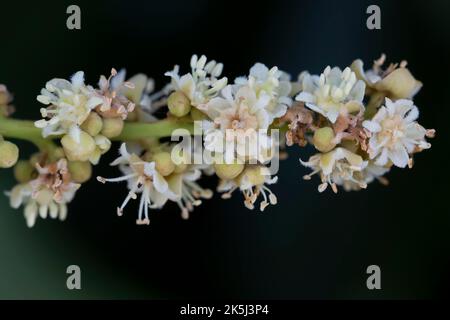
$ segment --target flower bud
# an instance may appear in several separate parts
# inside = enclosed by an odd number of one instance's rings
[[[41,206],[45,206],[49,205],[52,200],[53,200],[54,194],[51,190],[47,188],[44,188],[40,190],[35,194],[34,198]]]
[[[14,175],[16,180],[20,183],[24,183],[30,181],[33,177],[33,173],[35,168],[31,165],[29,161],[25,160],[22,160],[18,161],[14,168]]]
[[[168,98],[168,106],[170,113],[177,117],[182,117],[188,114],[191,109],[190,101],[189,100],[183,92],[179,91],[174,91],[176,92],[171,93],[169,97]]]
[[[77,183],[83,183],[87,181],[91,178],[92,172],[92,166],[89,162],[73,161],[69,161],[68,164],[68,168],[71,175],[72,180]]]
[[[103,122],[101,117],[95,112],[91,112],[86,120],[82,123],[81,128],[81,129],[89,134],[89,135],[94,136],[98,135],[102,129],[103,125]]]
[[[313,141],[314,145],[316,149],[322,152],[327,152],[333,149],[336,145],[337,144],[332,141],[335,137],[333,129],[330,127],[325,127],[318,129],[314,132]]]
[[[0,168],[10,168],[15,165],[18,160],[19,155],[19,151],[18,147],[14,144],[8,141],[0,141]]]
[[[61,160],[59,159],[65,158],[65,153],[63,148],[58,147],[53,150],[51,154],[51,160],[54,161]]]
[[[166,176],[170,175],[175,169],[175,165],[171,159],[171,154],[168,152],[159,152],[152,155],[152,159],[155,163],[156,169],[161,175]]]
[[[240,177],[240,179],[244,178],[245,177],[251,184],[256,186],[259,185],[263,185],[265,181],[265,176],[263,173],[262,167],[258,166],[247,166]]]
[[[244,163],[218,164],[217,163],[213,165],[216,173],[219,178],[226,180],[230,180],[236,178],[244,169]]]
[[[189,162],[188,155],[184,154],[181,150],[178,152],[173,149],[172,148],[171,157],[173,163],[174,161],[175,166],[174,173],[181,173],[185,171],[188,167]]]
[[[419,91],[422,86],[422,83],[414,78],[410,71],[406,68],[398,68],[393,71],[380,81],[376,84],[376,88],[381,91],[388,92],[388,97],[395,99],[408,99],[415,95]]]
[[[113,138],[119,136],[123,130],[124,122],[121,118],[106,118],[108,119],[103,119],[103,127],[101,131],[102,135],[108,138]]]
[[[76,141],[71,135],[67,134],[61,139],[61,143],[63,147],[69,161],[88,161],[91,155],[96,149],[96,144],[93,138],[88,134],[82,131],[80,133],[80,142]]]

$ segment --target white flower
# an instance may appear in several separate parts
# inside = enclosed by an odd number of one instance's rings
[[[351,68],[355,73],[357,77],[365,82],[367,87],[367,93],[372,94],[376,92],[380,92],[384,95],[392,99],[410,99],[421,89],[422,85],[421,81],[416,80],[407,67],[407,62],[403,61],[399,64],[391,64],[385,69],[382,68],[387,56],[383,54],[379,59],[374,61],[372,69],[364,71],[363,63],[360,59],[356,60],[352,63]]]
[[[66,219],[67,215],[67,203],[72,201],[80,185],[72,182],[67,167],[67,162],[64,158],[57,162],[43,167],[37,164],[38,178],[27,183],[23,183],[16,186],[7,194],[10,198],[10,206],[16,209],[23,205],[25,206],[24,213],[28,227],[34,226],[37,216],[45,219],[48,215],[52,218],[58,218],[62,221]]]
[[[168,94],[170,85],[166,85],[163,89],[157,92],[154,92],[155,88],[155,84],[153,79],[144,74],[140,73],[133,76],[126,81],[126,70],[122,68],[110,81],[110,86],[117,94],[127,98],[135,105],[140,107],[144,112],[138,109],[136,110],[139,121],[150,122],[157,120],[152,114],[166,104],[166,99],[163,98]]]
[[[221,93],[223,97],[217,97],[212,99],[205,105],[199,106],[199,110],[205,110],[209,116],[213,118],[213,123],[206,121],[204,127],[208,128],[204,138],[205,144],[205,148],[210,151],[214,151],[225,155],[225,161],[229,162],[236,159],[236,153],[239,158],[244,160],[255,159],[263,162],[268,160],[267,155],[272,147],[271,139],[267,134],[270,122],[270,118],[265,108],[269,102],[269,95],[262,95],[258,98],[253,90],[246,86],[242,87],[233,95],[232,86],[228,86],[223,89]]]
[[[135,88],[133,83],[124,81],[125,74],[125,70],[121,70],[119,73],[112,67],[111,74],[108,78],[102,75],[98,83],[98,89],[89,88],[96,94],[94,95],[103,101],[98,107],[98,111],[105,117],[120,117],[124,120],[128,117],[128,113],[132,112],[135,107],[135,103],[129,100],[124,93],[132,90]]]
[[[357,191],[363,188],[376,179],[380,181],[381,183],[386,185],[388,183],[386,178],[383,177],[386,173],[390,171],[390,167],[380,166],[376,165],[373,161],[368,161],[367,165],[360,171],[353,171],[352,179],[348,179],[338,174],[334,174],[333,178],[336,185],[342,186],[346,191]]]
[[[318,188],[319,192],[324,192],[329,184],[335,193],[338,191],[336,185],[342,185],[346,181],[355,183],[361,188],[366,188],[366,183],[355,178],[354,174],[363,170],[368,165],[367,161],[365,161],[358,155],[344,148],[339,147],[327,153],[319,153],[312,156],[307,162],[303,162],[300,158],[300,162],[305,166],[314,169],[311,174],[304,176],[304,180],[310,180],[313,175],[319,174],[321,178],[321,183]]]
[[[251,210],[254,210],[254,205],[259,196],[262,195],[263,199],[260,203],[260,211],[263,211],[270,204],[275,205],[277,202],[277,196],[266,186],[277,183],[278,177],[276,176],[271,178],[270,171],[267,167],[257,165],[248,165],[243,172],[238,178],[231,180],[221,180],[217,190],[220,192],[226,192],[222,196],[223,199],[228,199],[235,190],[239,189],[244,196],[244,203],[247,208]]]
[[[179,66],[176,65],[173,71],[167,72],[164,74],[172,78],[171,86],[173,90],[182,91],[190,100],[192,105],[196,107],[200,104],[207,103],[210,99],[217,95],[218,92],[226,86],[227,82],[227,78],[225,77],[219,79],[223,69],[223,64],[212,60],[207,63],[207,58],[203,55],[199,58],[193,54],[190,64],[192,72],[181,76],[179,74]]]
[[[199,198],[210,199],[214,193],[209,189],[204,189],[196,182],[201,176],[203,170],[207,170],[206,167],[199,165],[188,165],[186,169],[180,173],[173,174],[167,178],[169,189],[173,194],[170,200],[178,204],[181,210],[181,215],[183,219],[189,219],[189,212],[193,211],[194,206],[199,206],[202,202]]]
[[[103,103],[102,99],[95,95],[92,89],[87,87],[84,83],[84,73],[81,70],[73,75],[70,82],[64,79],[54,79],[48,82],[45,88],[41,90],[41,94],[37,98],[38,101],[50,107],[40,109],[43,119],[35,122],[36,127],[41,128],[44,137],[51,135],[56,135],[65,134],[71,132],[77,132],[79,127],[88,117],[92,109]]]
[[[411,100],[400,99],[394,102],[386,97],[385,105],[380,108],[372,120],[367,120],[363,122],[363,126],[371,133],[368,152],[371,160],[376,158],[375,164],[382,166],[388,164],[389,159],[396,166],[403,168],[410,164],[410,159],[409,155],[416,151],[430,148],[432,145],[425,140],[425,136],[433,137],[434,130],[427,130],[420,125],[415,121],[418,117],[419,113],[418,109]]]
[[[266,107],[265,107],[270,117],[270,123],[276,118],[282,117],[286,112],[288,107],[292,104],[292,100],[289,96],[291,89],[291,84],[289,80],[289,75],[281,71],[276,67],[273,67],[269,70],[264,64],[257,63],[250,69],[250,73],[248,77],[240,77],[235,80],[237,87],[247,86],[255,92],[257,99],[264,95],[268,96],[270,101]]]
[[[137,155],[133,153],[128,153],[125,142],[120,146],[120,156],[110,165],[114,166],[118,166],[124,175],[120,177],[111,179],[106,179],[102,177],[97,177],[97,180],[103,183],[110,182],[116,182],[127,181],[129,192],[121,206],[116,209],[119,216],[123,215],[123,210],[131,199],[137,199],[137,194],[141,194],[139,208],[139,215],[136,224],[149,224],[148,208],[161,208],[173,193],[169,190],[169,186],[166,180],[155,168],[155,162],[147,162],[143,160]]]
[[[312,75],[306,72],[302,73],[299,80],[301,83],[301,91],[295,100],[304,102],[308,108],[323,115],[334,123],[341,113],[345,114],[359,111],[363,107],[362,103],[365,91],[365,83],[361,80],[357,80],[355,73],[348,67],[343,71],[337,67],[332,69],[328,66],[320,76]]]

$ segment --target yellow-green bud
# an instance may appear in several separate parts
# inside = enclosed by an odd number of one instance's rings
[[[101,131],[102,135],[108,138],[113,138],[119,136],[123,130],[124,122],[121,118],[105,118],[107,119],[103,119],[103,127]]]
[[[35,153],[30,157],[29,161],[30,165],[34,168],[36,168],[36,165],[40,163],[42,158],[42,154],[40,153]]]
[[[174,91],[176,92],[171,93],[169,97],[168,98],[168,106],[170,113],[177,117],[182,117],[186,115],[190,112],[191,108],[190,101],[183,92],[179,91]]]
[[[313,138],[313,142],[316,149],[322,152],[327,152],[333,149],[336,145],[337,144],[332,141],[335,137],[334,130],[330,127],[322,127],[324,128],[317,129],[314,134]]]
[[[262,167],[258,166],[247,166],[240,177],[241,179],[245,176],[252,185],[260,185],[264,184],[265,180],[265,176],[262,171]]]
[[[51,190],[47,188],[42,188],[44,189],[39,190],[34,197],[34,198],[40,205],[44,206],[50,204],[50,203],[53,199],[54,194]]]
[[[65,153],[63,148],[59,148],[54,149],[51,155],[52,160],[56,161],[60,159],[65,158]]]
[[[14,175],[16,180],[20,183],[24,183],[30,181],[33,177],[33,173],[35,168],[31,165],[29,161],[23,160],[19,160],[21,161],[18,161],[14,168]]]
[[[19,151],[18,147],[14,144],[8,141],[0,141],[0,168],[10,168],[16,164],[19,156]]]
[[[88,161],[91,155],[96,149],[96,144],[93,138],[88,134],[82,131],[80,133],[80,141],[78,142],[74,140],[72,136],[66,135],[61,139],[61,143],[63,147],[69,161]]]
[[[152,159],[155,163],[156,169],[161,175],[166,176],[170,175],[175,169],[175,165],[171,159],[171,154],[168,152],[159,152],[155,154],[153,154]]]
[[[192,107],[191,110],[191,117],[193,121],[199,121],[203,120],[207,118],[207,115],[198,109],[194,107]]]
[[[236,178],[244,169],[244,164],[242,163],[235,163],[229,164],[223,163],[225,164],[214,164],[214,168],[217,175],[218,176],[222,179],[226,180],[230,180]]]
[[[103,126],[103,121],[101,117],[95,112],[91,112],[86,120],[82,123],[81,128],[83,130],[89,134],[89,135],[94,136],[98,135],[101,131]]]
[[[188,167],[188,165],[184,163],[179,163],[181,164],[176,165],[174,171],[174,173],[180,173],[185,172]]]
[[[68,168],[71,175],[73,181],[77,183],[83,183],[87,181],[91,178],[92,172],[92,166],[89,162],[73,161],[74,162],[70,161],[68,163]]]

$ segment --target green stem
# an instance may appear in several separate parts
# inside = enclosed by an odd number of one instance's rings
[[[187,130],[191,135],[194,131],[194,127],[193,122],[182,119],[166,119],[151,123],[126,123],[122,132],[122,134],[112,140],[125,141],[136,140],[148,138],[157,138],[170,137],[175,129],[183,129]]]
[[[54,146],[51,140],[44,139],[41,134],[41,129],[35,127],[33,121],[11,119],[9,118],[0,117],[0,135],[10,138],[19,139],[29,141],[36,145],[39,149],[44,150],[48,150],[53,148]]]
[[[126,141],[143,139],[148,138],[155,138],[170,137],[173,131],[177,129],[184,129],[193,134],[193,123],[186,119],[175,119],[171,118],[151,123],[126,123],[122,132],[121,135],[113,139],[117,141]],[[41,129],[35,127],[33,121],[23,120],[19,120],[8,118],[0,117],[0,134],[6,137],[24,140],[32,142],[41,149],[47,149],[54,144],[50,139],[44,139],[41,133]]]

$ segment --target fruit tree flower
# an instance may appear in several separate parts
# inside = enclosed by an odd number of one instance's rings
[[[403,168],[407,166],[410,161],[410,155],[415,152],[430,148],[431,144],[426,141],[425,136],[433,136],[435,130],[427,130],[420,125],[415,121],[419,115],[418,109],[411,100],[400,99],[394,102],[386,97],[385,105],[380,108],[373,119],[364,121],[363,125],[371,134],[368,153],[371,159],[376,159],[375,163],[382,166],[391,161],[395,166]]]
[[[369,94],[379,92],[392,99],[410,99],[422,88],[422,83],[414,78],[410,71],[407,68],[407,62],[403,61],[399,64],[390,64],[385,70],[382,67],[387,57],[383,54],[379,59],[374,61],[372,69],[364,72],[364,63],[359,59],[354,61],[351,67],[358,79],[363,80],[366,84],[366,88]]]
[[[117,214],[121,216],[125,207],[131,199],[137,199],[137,194],[140,194],[139,212],[136,224],[149,224],[150,222],[148,211],[149,208],[161,208],[168,199],[168,194],[169,187],[166,180],[157,169],[154,161],[150,162],[142,160],[137,154],[128,152],[125,142],[120,146],[120,156],[110,165],[114,166],[118,166],[123,176],[116,178],[108,179],[101,177],[96,178],[102,183],[111,182],[119,182],[126,181],[128,186],[129,191],[127,196],[119,208],[117,208]]]
[[[66,159],[61,159],[56,162],[41,167],[39,163],[35,165],[39,177],[31,181],[19,184],[12,189],[9,193],[11,207],[18,208],[24,204],[24,213],[28,227],[34,226],[37,217],[45,218],[49,215],[52,219],[59,217],[60,220],[65,220],[67,215],[67,204],[72,201],[80,185],[72,181],[71,175],[68,169]]]
[[[327,118],[334,124],[339,114],[357,112],[363,107],[362,102],[364,97],[365,85],[363,81],[357,79],[355,73],[348,67],[342,71],[337,67],[332,69],[328,66],[320,76],[311,75],[305,72],[300,75],[301,91],[296,97],[297,101],[305,102],[306,106],[312,110],[321,114]]]
[[[224,192],[221,197],[224,199],[228,199],[235,190],[239,189],[244,197],[244,204],[248,209],[253,210],[255,202],[257,201],[258,197],[262,196],[259,209],[262,211],[270,204],[274,205],[277,204],[277,198],[274,193],[270,190],[268,186],[277,182],[278,178],[277,176],[271,177],[270,171],[267,167],[259,165],[248,165],[239,176],[231,180],[221,180],[217,190],[220,192]]]
[[[270,122],[277,118],[282,117],[286,112],[288,108],[292,103],[292,100],[290,96],[291,88],[291,84],[289,80],[289,75],[281,71],[276,66],[269,69],[262,63],[257,63],[250,69],[250,73],[248,77],[240,77],[235,80],[235,85],[238,89],[242,86],[247,86],[254,91],[257,98],[268,96],[263,99],[269,99],[269,101],[265,108],[270,118]]]
[[[357,172],[361,172],[367,165],[367,161],[362,160],[362,157],[344,148],[340,148],[340,147],[326,153],[319,153],[312,156],[307,162],[299,161],[305,166],[311,168],[313,172],[303,177],[306,180],[310,180],[313,175],[319,174],[322,182],[318,188],[319,192],[324,192],[329,184],[336,194],[338,184],[340,185],[347,181],[355,183],[361,188],[366,188],[366,182],[355,179],[354,174]]]
[[[64,79],[56,79],[50,80],[36,100],[49,107],[41,109],[41,114],[44,119],[37,121],[36,126],[42,129],[43,136],[66,134],[70,132],[75,136],[79,131],[79,127],[88,117],[92,109],[102,104],[103,100],[99,97],[95,95],[92,89],[87,87],[84,83],[84,73],[81,70],[73,75],[70,82]]]
[[[255,159],[262,162],[266,161],[266,150],[271,148],[270,138],[267,134],[270,120],[266,107],[270,101],[268,95],[263,95],[258,98],[253,90],[246,86],[241,87],[234,95],[231,86],[226,86],[221,93],[221,97],[214,98],[205,105],[198,108],[205,110],[207,114],[213,117],[211,122],[206,124],[205,146],[207,150],[225,153],[225,161],[229,162],[235,159],[235,154],[240,160]]]
[[[208,62],[206,56],[202,55],[199,59],[197,55],[193,55],[190,62],[191,72],[180,76],[179,73],[179,67],[177,64],[172,71],[167,72],[164,74],[172,79],[171,83],[173,90],[181,92],[188,98],[191,105],[194,106],[208,102],[213,97],[227,84],[227,78],[225,77],[219,78],[222,73],[223,68],[223,64],[212,60]]]

